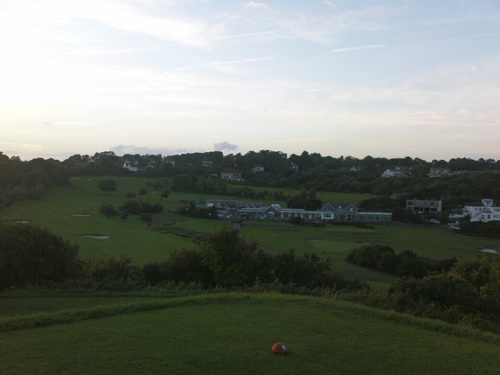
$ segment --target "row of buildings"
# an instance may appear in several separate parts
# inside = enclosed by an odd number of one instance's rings
[[[294,218],[300,218],[308,222],[356,222],[379,223],[386,223],[392,221],[392,213],[382,212],[369,212],[359,211],[357,207],[351,203],[328,203],[319,210],[309,210],[297,208],[285,208],[278,204],[264,205],[252,202],[247,204],[237,201],[209,201],[206,206],[214,206],[218,208],[218,212],[223,216],[235,219],[280,221],[287,221]]]
[[[411,172],[411,168],[407,167],[398,167],[394,169],[388,169],[384,171],[381,175],[381,177],[389,178],[394,177],[410,177],[412,173]],[[447,177],[457,175],[465,172],[463,171],[452,171],[448,168],[438,168],[432,167],[427,174],[428,177],[432,178]]]
[[[285,208],[278,204],[264,205],[260,203],[252,202],[243,202],[235,200],[216,200],[207,202],[207,206],[216,206],[220,215],[228,217],[255,220],[287,221],[293,218],[300,218],[310,222],[330,221],[335,222],[355,222],[378,223],[386,223],[392,221],[392,213],[388,212],[372,212],[360,211],[353,203],[327,203],[319,210],[308,210],[296,208]],[[486,222],[500,221],[500,207],[495,207],[492,199],[482,199],[482,206],[465,206],[461,213],[449,215],[452,221],[469,217],[471,222]],[[442,212],[442,200],[423,200],[413,199],[406,201],[406,208],[416,213],[438,213]]]

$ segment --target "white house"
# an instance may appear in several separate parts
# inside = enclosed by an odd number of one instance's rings
[[[428,174],[427,175],[432,178],[441,177],[447,177],[452,175],[452,173],[450,169],[448,168],[431,168]]]
[[[371,212],[359,211],[355,205],[351,203],[341,203],[330,202],[325,205],[322,209],[324,211],[331,211],[334,215],[334,220],[338,222],[347,222],[351,221],[358,222],[387,222],[392,220],[392,213],[382,212]]]
[[[221,179],[228,180],[236,181],[240,181],[243,180],[243,179],[241,171],[238,170],[233,168],[224,168],[221,172]]]
[[[135,161],[125,161],[123,165],[123,169],[124,168],[132,172],[136,172],[139,170],[138,165],[139,164]]]
[[[493,199],[481,199],[482,206],[465,206],[463,210],[465,216],[470,216],[470,222],[485,222],[500,221],[500,207],[495,207]]]
[[[389,178],[392,177],[406,177],[410,176],[410,171],[406,168],[402,168],[398,167],[395,169],[388,169],[381,174],[381,177]]]

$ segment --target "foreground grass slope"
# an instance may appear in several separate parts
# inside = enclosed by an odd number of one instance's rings
[[[495,374],[499,368],[499,338],[472,330],[372,309],[330,299],[274,295],[252,295],[240,293],[196,296],[170,299],[159,299],[155,302],[100,306],[90,309],[45,313],[45,320],[52,315],[54,319],[48,326],[11,330],[4,328],[0,335],[0,373],[19,374],[135,374],[139,373],[158,374],[172,373],[177,374],[324,374],[328,373],[371,374]],[[288,345],[290,352],[287,356],[271,355],[270,348],[278,340]],[[57,316],[72,315],[74,320],[60,325]],[[35,321],[41,317],[27,315],[24,319]]]

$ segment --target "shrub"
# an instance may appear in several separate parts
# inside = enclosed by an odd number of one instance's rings
[[[146,213],[142,213],[140,216],[141,220],[147,222],[147,223],[151,223],[152,222],[152,218],[151,214]]]
[[[449,270],[456,263],[456,259],[435,260],[418,256],[410,250],[405,250],[399,254],[395,254],[394,250],[388,246],[374,245],[365,245],[352,251],[345,259],[346,261],[357,265],[361,267],[367,268],[391,274],[400,277],[407,277],[422,278],[428,275],[434,274]]]
[[[23,287],[30,284],[43,284],[57,282],[76,277],[80,274],[82,264],[78,256],[78,245],[69,243],[59,236],[50,233],[47,229],[31,224],[24,224],[0,223],[0,290],[11,287]]]

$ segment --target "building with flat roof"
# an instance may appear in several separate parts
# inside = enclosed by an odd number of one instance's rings
[[[406,200],[406,209],[411,210],[416,213],[437,213],[442,212],[442,200],[428,200],[412,199],[410,200]]]

